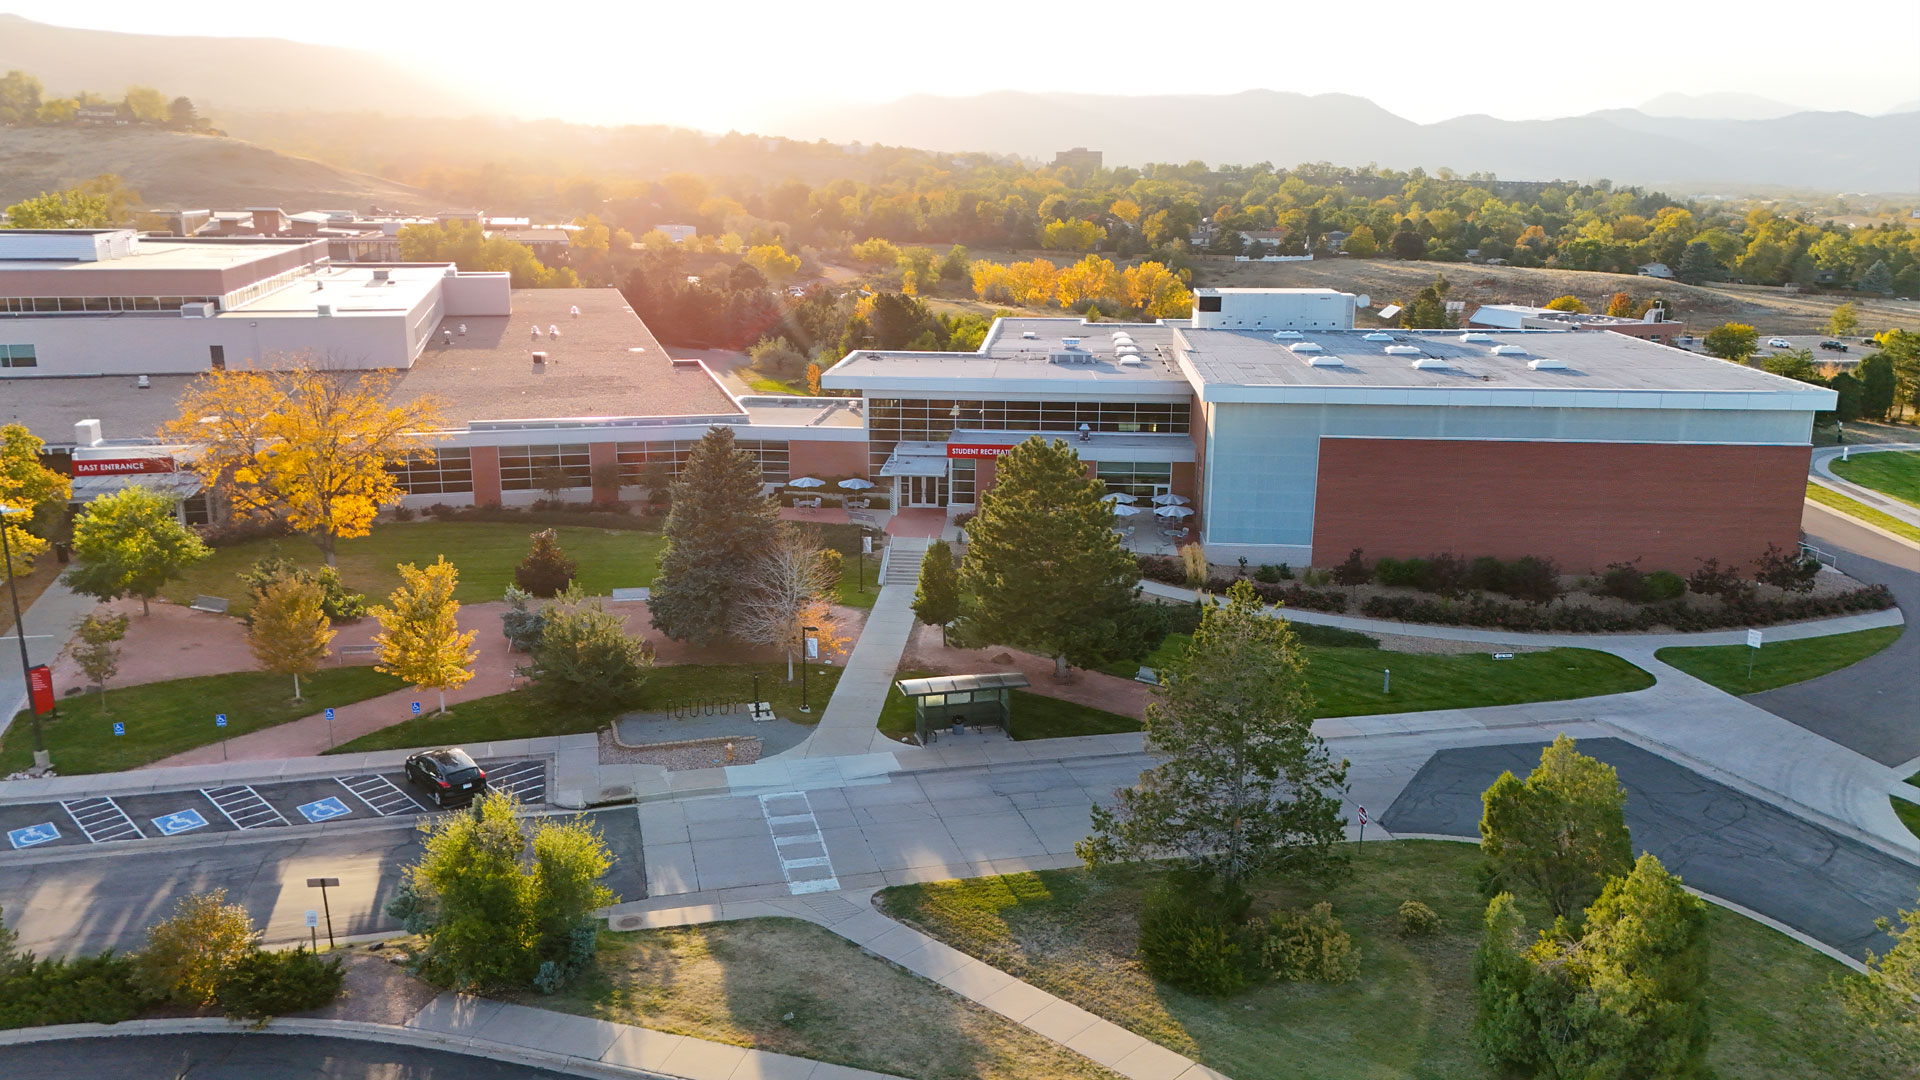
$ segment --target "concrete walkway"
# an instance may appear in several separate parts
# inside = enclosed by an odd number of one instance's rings
[[[0,734],[4,732],[14,716],[28,705],[28,693],[24,677],[19,667],[17,634],[24,633],[31,665],[52,664],[70,636],[72,623],[98,606],[93,598],[76,594],[56,579],[23,613],[20,627],[0,638]],[[0,603],[11,602],[0,593]]]
[[[896,745],[878,733],[875,724],[889,692],[914,623],[912,603],[920,562],[930,542],[925,538],[894,536],[887,547],[878,596],[813,735],[786,755],[809,757],[838,757],[884,750]]]
[[[1832,464],[1843,458],[1869,453],[1893,451],[1920,452],[1920,443],[1890,443],[1866,446],[1825,447],[1813,450],[1810,467],[1810,479],[1821,486],[1834,490],[1912,525],[1920,526],[1920,508],[1885,493],[1846,480],[1833,471]]]
[[[630,930],[766,917],[799,918],[820,925],[866,950],[1043,1036],[1131,1080],[1228,1080],[1223,1075],[879,913],[871,901],[877,889],[866,888],[804,898],[753,900],[694,906],[651,906],[644,902],[614,909],[613,924]]]

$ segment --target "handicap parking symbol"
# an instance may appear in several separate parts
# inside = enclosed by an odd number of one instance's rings
[[[322,822],[335,817],[348,815],[351,811],[339,797],[329,797],[324,799],[298,806],[296,810],[308,821],[314,823]]]
[[[112,731],[115,736],[125,736],[125,724],[122,722],[115,722],[112,726]]]
[[[227,715],[223,713],[221,714],[216,714],[216,718],[215,720],[217,728],[223,728],[227,726]]]
[[[201,813],[191,808],[152,819],[152,823],[162,836],[172,836],[206,826],[207,822]]]
[[[53,823],[48,822],[32,826],[8,831],[8,839],[14,849],[23,849],[58,840],[61,834]]]

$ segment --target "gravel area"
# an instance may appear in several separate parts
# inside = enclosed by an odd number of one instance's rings
[[[661,766],[673,771],[748,764],[758,760],[763,749],[759,737],[742,736],[706,741],[696,745],[667,748],[630,748],[617,745],[610,729],[602,728],[599,734],[599,761],[604,764],[651,764]],[[730,742],[733,748],[732,757],[728,757],[727,746]]]
[[[388,945],[375,952],[366,946],[352,946],[335,954],[345,959],[343,995],[324,1008],[302,1015],[324,1019],[398,1025],[411,1018],[439,993],[438,989],[413,975],[392,959],[400,954]]]

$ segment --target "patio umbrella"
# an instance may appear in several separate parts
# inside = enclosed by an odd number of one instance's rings
[[[1123,504],[1131,504],[1137,502],[1137,497],[1130,494],[1116,492],[1104,495],[1102,500]]]
[[[817,488],[825,486],[826,482],[820,479],[809,477],[801,477],[789,481],[788,486],[796,488]]]
[[[1159,506],[1178,506],[1191,502],[1187,497],[1170,493],[1153,496],[1152,502]]]
[[[837,486],[842,489],[858,491],[873,488],[874,484],[864,479],[858,478],[851,478],[838,481]]]
[[[1136,515],[1145,512],[1145,509],[1141,507],[1121,504],[1112,507],[1112,512],[1117,516],[1123,517]]]
[[[1167,518],[1184,518],[1192,515],[1194,511],[1188,507],[1174,505],[1160,506],[1154,512],[1156,516]]]

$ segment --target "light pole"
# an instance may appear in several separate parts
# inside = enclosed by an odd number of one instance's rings
[[[15,580],[12,571],[10,544],[5,520],[8,515],[29,513],[24,509],[0,506],[0,567],[6,572],[22,668],[23,684],[31,689],[31,665],[25,641],[24,624]],[[33,705],[29,693],[29,707],[33,744],[33,760],[36,768],[44,769],[50,766],[50,754],[45,748],[38,710]]]
[[[809,639],[807,635],[817,632],[817,626],[802,626],[802,652],[801,659],[802,681],[802,701],[800,705],[800,712],[805,713],[810,712],[807,690],[807,665],[810,659],[807,650]]]

